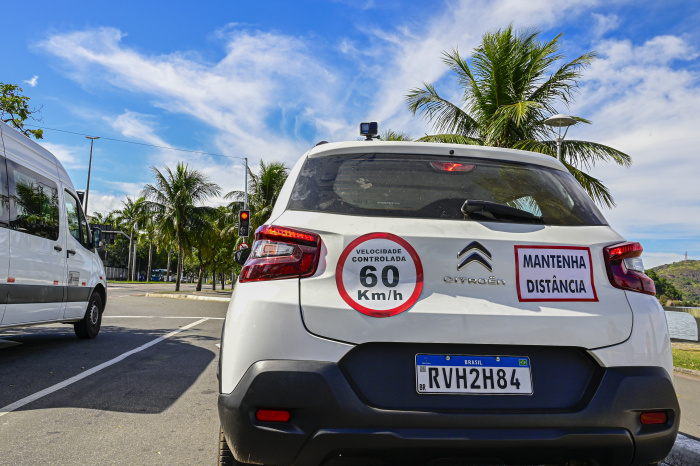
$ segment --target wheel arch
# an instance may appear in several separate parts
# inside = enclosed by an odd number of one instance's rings
[[[106,308],[107,300],[107,295],[106,290],[103,284],[99,283],[98,283],[93,290],[93,293],[98,293],[102,299],[103,307],[102,312],[103,310],[103,313]]]

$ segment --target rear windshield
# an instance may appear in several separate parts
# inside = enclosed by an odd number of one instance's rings
[[[313,157],[307,159],[295,184],[288,208],[295,210],[366,216],[463,220],[470,221],[498,221],[520,223],[539,223],[553,225],[603,225],[607,222],[587,194],[569,173],[536,165],[460,157],[444,157],[398,154],[371,154],[362,154]],[[533,214],[536,219],[515,215],[493,215],[489,212],[466,215],[461,211],[465,200],[485,201],[510,207]]]

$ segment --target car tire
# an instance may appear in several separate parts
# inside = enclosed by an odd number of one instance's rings
[[[219,441],[219,445],[218,466],[238,466],[243,464],[235,459],[229,447],[224,435],[223,428],[220,428]]]
[[[92,339],[96,337],[100,331],[103,308],[102,299],[98,292],[93,292],[88,303],[84,318],[74,324],[74,329],[76,336],[80,339]]]

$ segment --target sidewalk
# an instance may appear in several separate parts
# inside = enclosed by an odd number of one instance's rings
[[[167,291],[151,293],[145,293],[146,297],[166,298],[179,299],[189,299],[205,301],[228,302],[230,301],[232,291],[230,288],[225,290],[221,290],[183,291],[179,292],[171,291]]]

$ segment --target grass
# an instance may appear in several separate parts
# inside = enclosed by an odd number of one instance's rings
[[[674,366],[683,368],[688,369],[700,371],[700,349],[673,349],[673,360]]]

